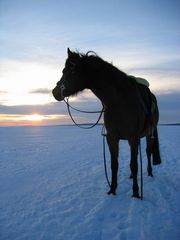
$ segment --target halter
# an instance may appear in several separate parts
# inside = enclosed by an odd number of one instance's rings
[[[86,111],[82,110],[72,107],[69,103],[69,97],[65,97],[63,93],[66,88],[64,82],[65,84],[65,79],[63,79],[61,84],[58,84],[61,81],[59,81],[56,86],[60,89],[61,95],[61,96],[66,104],[67,106],[68,112],[71,119],[75,125],[79,127],[84,129],[88,129],[92,128],[98,124],[101,118],[104,111],[104,106],[102,103],[102,110],[98,111]],[[70,109],[72,109],[78,112],[85,113],[99,113],[99,116],[96,122],[90,126],[88,127],[83,127],[82,124],[80,124],[76,123],[71,113]]]
[[[64,84],[65,80],[64,81],[63,79],[62,84],[59,85],[58,83],[61,81],[59,81],[56,86],[57,87],[60,89],[61,96],[63,97],[64,100],[65,97],[63,93],[64,93],[64,91],[66,88]]]
[[[66,88],[64,82],[65,84],[65,79],[61,81],[63,82],[59,85],[58,83],[60,82],[60,79],[56,86],[60,89],[61,96],[62,96],[64,100],[65,97],[63,93]],[[72,66],[71,70],[74,75],[74,69],[76,64],[73,62],[69,60],[69,62]]]

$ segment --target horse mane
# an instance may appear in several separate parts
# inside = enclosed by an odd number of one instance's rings
[[[95,67],[101,71],[99,72],[103,72],[105,76],[105,78],[103,78],[103,82],[105,82],[108,84],[113,84],[117,87],[120,87],[122,82],[122,81],[127,80],[128,83],[130,79],[128,75],[122,71],[120,70],[111,63],[108,62],[104,60],[96,54],[97,53],[93,51],[89,51],[85,54],[84,54],[77,52],[78,56],[82,59],[82,63],[83,61],[87,63],[88,63],[89,66],[97,66]],[[132,80],[131,81],[132,83]]]

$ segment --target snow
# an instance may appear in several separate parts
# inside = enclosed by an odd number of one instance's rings
[[[41,240],[65,240],[124,240],[133,239],[159,240],[180,239],[180,206],[179,202],[180,196],[180,150],[179,146],[180,134],[180,126],[159,126],[160,145],[162,160],[162,165],[153,167],[154,177],[148,177],[146,171],[147,161],[145,155],[145,144],[142,140],[142,148],[144,176],[144,200],[131,198],[132,190],[132,182],[129,178],[129,148],[126,141],[120,142],[120,158],[119,181],[117,196],[110,196],[106,194],[108,188],[104,174],[102,148],[101,126],[88,130],[82,130],[72,126],[53,126],[49,127],[18,127],[0,128],[0,209],[0,240]],[[108,169],[110,169],[109,160],[109,154],[107,149]]]

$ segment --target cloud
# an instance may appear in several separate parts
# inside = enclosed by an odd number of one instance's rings
[[[6,91],[1,91],[0,89],[0,94],[6,94],[8,92]]]
[[[10,106],[0,105],[0,113],[9,114],[31,114],[35,112],[39,113],[40,114],[62,114],[66,113],[66,109],[64,104],[63,103],[55,102],[53,103],[52,103],[41,105],[26,105]]]
[[[48,124],[52,123],[53,124],[68,124],[72,123],[68,114],[67,107],[64,102],[52,102],[52,103],[41,105],[36,105],[6,106],[0,105],[0,113],[7,114],[12,115],[10,114],[29,115],[34,114],[34,113],[47,116],[54,115],[60,115],[65,118],[58,118],[55,120],[49,119]],[[180,122],[180,92],[177,90],[176,92],[172,92],[160,93],[156,94],[157,99],[160,113],[160,123],[175,123]],[[76,98],[69,99],[72,106],[81,110],[94,111],[101,110],[102,106],[99,100],[90,93],[89,91],[79,94]],[[77,122],[94,122],[98,119],[98,114],[87,114],[81,113],[71,110],[73,116]]]
[[[0,113],[9,114],[31,114],[34,112],[36,112],[40,114],[67,114],[67,108],[66,104],[62,101],[62,102],[55,101],[50,103],[45,104],[27,105],[22,105],[12,106],[0,105]],[[69,101],[72,106],[76,108],[79,108],[80,110],[93,111],[101,110],[102,106],[100,101],[88,90],[87,90],[75,97],[70,98]],[[73,114],[79,115],[78,114],[80,113],[75,113],[72,109]]]
[[[28,92],[31,94],[48,94],[48,95],[52,94],[52,90],[47,88],[37,88],[39,89],[35,89]]]
[[[53,102],[42,105],[26,105],[10,106],[0,105],[0,113],[3,114],[14,117],[13,115],[26,115],[39,114],[45,116],[49,116],[49,120],[47,122],[47,119],[43,121],[45,125],[45,121],[49,126],[50,122],[52,125],[57,124],[72,124],[72,122],[70,118],[68,113],[66,104],[63,102],[59,102],[55,101],[57,102]],[[70,99],[70,103],[72,106],[81,110],[90,111],[98,111],[102,109],[102,106],[99,100],[88,90],[87,90],[75,97],[71,98]],[[91,123],[96,121],[99,115],[98,113],[96,114],[88,114],[80,113],[71,109],[72,114],[74,119],[79,123],[85,123],[89,122]],[[50,116],[55,116],[53,115],[64,116],[54,119],[50,119]],[[39,91],[46,92],[45,89],[40,89],[36,89],[35,92]],[[10,125],[10,120],[8,120],[8,124]],[[17,120],[16,126],[18,124],[20,125]],[[2,125],[2,121],[1,120],[0,125]],[[2,116],[1,114],[0,119]]]
[[[68,116],[60,114],[48,115],[30,114],[32,115],[14,114],[0,114],[0,126],[28,126],[47,125],[54,125],[65,124],[69,124],[70,122],[68,118]]]
[[[151,66],[147,67],[136,67],[129,69],[128,73],[132,75],[142,77],[146,79],[150,82],[150,88],[153,92],[157,94],[161,94],[173,92],[177,92],[177,89],[180,89],[180,83],[179,78],[180,72],[180,68],[174,67],[168,67]]]
[[[59,70],[56,65],[47,64],[39,62],[25,61],[16,60],[10,59],[0,59],[0,82],[1,90],[0,99],[0,103],[6,105],[19,105],[26,104],[30,105],[35,104],[43,104],[54,101],[50,93],[53,88],[58,80],[60,75]]]
[[[178,90],[175,92],[162,94],[158,94],[156,95],[158,103],[160,115],[160,123],[180,123],[180,91]]]

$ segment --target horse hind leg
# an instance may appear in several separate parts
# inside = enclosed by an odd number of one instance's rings
[[[131,150],[131,159],[130,166],[133,179],[133,193],[132,197],[140,198],[139,193],[139,188],[137,180],[138,166],[137,158],[138,154],[138,143],[139,143],[138,139],[134,138],[136,139],[131,139],[129,142]]]
[[[153,155],[153,165],[156,165],[161,164],[161,160],[159,146],[159,141],[157,127],[154,129],[153,136],[153,140],[154,138],[153,145],[152,153]]]
[[[147,168],[148,174],[149,176],[153,176],[152,171],[151,158],[151,154],[153,158],[153,165],[156,165],[161,163],[161,161],[159,149],[159,144],[157,128],[156,127],[153,131],[152,135],[150,136],[147,135],[146,138],[147,145],[146,152],[148,161],[148,165]]]
[[[148,162],[147,168],[148,174],[149,176],[153,176],[152,171],[151,161],[151,157],[153,149],[153,143],[154,139],[150,136],[146,136],[146,141],[147,145],[146,147],[146,151]]]

